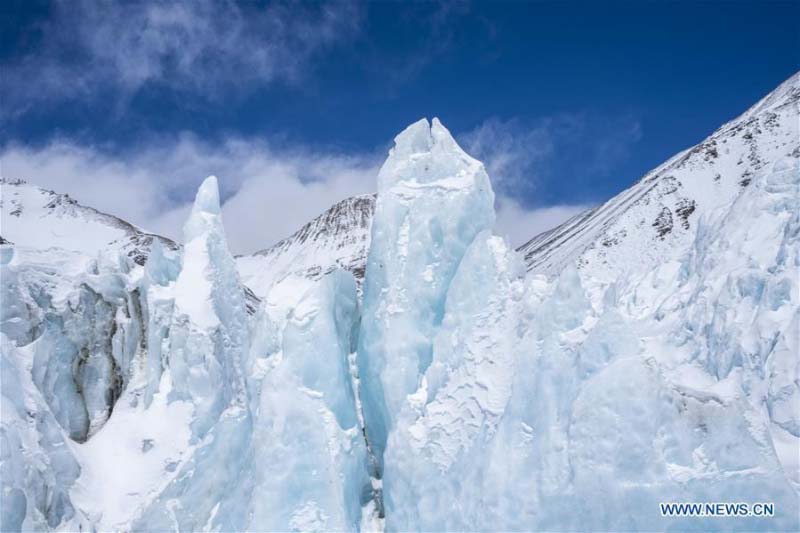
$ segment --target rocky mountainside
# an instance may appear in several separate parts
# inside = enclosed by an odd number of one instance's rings
[[[249,255],[237,256],[237,262],[245,283],[263,298],[273,284],[289,276],[296,276],[314,281],[336,268],[341,268],[352,273],[359,283],[363,278],[376,195],[364,195],[346,199],[336,204],[293,234],[267,249]]]

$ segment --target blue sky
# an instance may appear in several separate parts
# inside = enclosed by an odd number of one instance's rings
[[[438,116],[468,151],[485,161],[497,191],[501,229],[517,243],[582,208],[606,200],[675,153],[695,143],[744,110],[800,68],[800,2],[699,2],[333,3],[231,3],[219,1],[105,3],[86,1],[52,3],[8,0],[0,8],[0,49],[3,129],[0,134],[4,177],[20,177],[57,189],[144,226],[176,236],[195,187],[206,174],[218,173],[226,200],[226,224],[236,252],[267,246],[333,202],[351,194],[374,191],[374,174],[396,133],[420,117]]]

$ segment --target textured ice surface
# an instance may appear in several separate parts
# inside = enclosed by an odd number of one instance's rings
[[[77,513],[69,497],[68,490],[80,473],[80,467],[66,442],[67,438],[31,379],[32,356],[30,347],[18,348],[4,333],[0,333],[2,363],[0,405],[2,420],[0,424],[0,478],[2,485],[0,496],[0,530],[8,531],[52,529],[67,521],[74,519]]]
[[[364,312],[359,341],[359,368],[362,380],[362,399],[367,432],[379,458],[385,445],[387,436],[407,396],[418,390],[421,375],[431,363],[434,337],[443,318],[447,289],[466,250],[478,233],[491,227],[494,221],[494,195],[483,165],[464,153],[437,119],[430,124],[424,119],[409,127],[396,137],[394,146],[378,177],[379,188],[365,278]]]
[[[157,249],[152,268],[145,271],[144,279],[148,287],[148,304],[154,311],[154,341],[158,344],[163,325],[156,315],[159,309],[165,318],[170,306],[161,295],[168,286],[175,295],[168,335],[161,342],[161,353],[166,356],[166,363],[160,370],[152,353],[149,369],[156,374],[148,376],[145,400],[149,400],[155,381],[159,383],[158,393],[148,408],[173,410],[174,431],[185,431],[185,443],[163,460],[162,488],[159,495],[136,516],[132,526],[136,529],[161,530],[177,527],[183,530],[199,530],[207,526],[229,530],[243,528],[246,518],[242,512],[247,503],[234,498],[244,479],[242,474],[248,464],[252,419],[247,405],[246,384],[243,368],[249,348],[249,326],[244,298],[233,258],[228,250],[220,213],[217,180],[213,176],[206,179],[200,187],[191,213],[184,227],[184,243],[180,272],[172,285],[173,264]],[[143,457],[158,453],[158,438],[141,438]],[[189,418],[176,410],[182,403],[192,407]],[[166,395],[167,406],[161,406],[161,395]]]
[[[248,320],[244,298],[234,260],[227,247],[219,206],[217,179],[213,176],[206,179],[201,186],[191,213],[184,227],[184,246],[180,272],[174,286],[175,309],[169,336],[169,364],[173,385],[172,395],[176,398],[192,400],[196,408],[193,424],[194,435],[201,437],[229,405],[246,405],[244,376],[242,367],[249,344]]]
[[[277,531],[302,530],[357,530],[361,519],[361,507],[368,497],[368,480],[365,442],[359,426],[351,384],[348,357],[352,350],[358,317],[355,282],[349,272],[335,271],[305,294],[288,318],[278,352],[269,354],[269,347],[279,347],[269,340],[259,355],[273,360],[255,395],[259,415],[254,437],[255,468],[252,511],[249,528]]]
[[[387,442],[379,465],[387,530],[460,530],[707,529],[719,526],[714,519],[661,518],[658,503],[670,501],[770,501],[784,510],[776,518],[728,518],[733,527],[798,529],[797,437],[798,396],[798,185],[800,175],[796,156],[768,165],[693,224],[670,253],[660,248],[661,264],[641,269],[638,262],[650,263],[652,254],[622,262],[622,256],[608,256],[598,277],[579,260],[552,279],[529,277],[524,293],[508,266],[517,262],[499,238],[479,235],[455,264],[451,275],[441,276],[439,259],[411,255],[408,235],[424,234],[438,218],[473,220],[470,204],[423,212],[415,219],[386,216],[384,204],[393,205],[395,190],[407,191],[403,181],[418,184],[428,167],[415,165],[420,151],[432,149],[419,123],[403,133],[383,170],[373,227],[360,340],[361,386],[368,435],[380,454],[384,434]],[[438,287],[437,299],[423,297],[430,287]],[[392,161],[400,153],[407,161]]]
[[[384,459],[383,491],[387,528],[394,530],[430,530],[475,529],[470,521],[456,522],[462,513],[442,513],[437,510],[462,508],[466,511],[481,499],[481,492],[474,492],[470,503],[468,491],[480,491],[474,479],[487,452],[485,446],[494,436],[512,393],[512,384],[520,349],[519,331],[524,269],[520,259],[500,238],[483,232],[470,245],[449,287],[444,308],[444,317],[434,340],[431,364],[422,376],[419,389],[407,397],[391,431]]]

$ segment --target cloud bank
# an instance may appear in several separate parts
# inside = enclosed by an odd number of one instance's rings
[[[181,241],[181,226],[189,212],[195,189],[207,175],[216,174],[219,178],[224,205],[223,213],[230,246],[235,253],[242,253],[263,248],[288,235],[340,199],[373,191],[380,160],[368,154],[350,155],[315,153],[302,149],[276,150],[266,142],[233,138],[214,146],[188,134],[173,141],[141,149],[132,154],[114,156],[67,141],[61,141],[39,148],[11,145],[0,154],[3,177],[25,179],[33,184],[69,194],[81,203],[118,216],[143,228]]]
[[[316,151],[306,148],[277,148],[262,140],[234,138],[213,145],[188,133],[170,141],[163,141],[127,154],[111,154],[66,140],[54,142],[39,148],[11,144],[0,153],[3,177],[24,179],[33,184],[69,194],[81,203],[118,216],[145,229],[180,241],[182,225],[191,208],[194,192],[204,177],[214,174],[220,179],[225,224],[230,246],[234,253],[246,253],[265,248],[292,233],[336,202],[350,196],[374,192],[378,170],[386,154],[381,152],[349,154]],[[550,228],[583,209],[582,205],[527,208],[508,195],[497,193],[498,233],[509,236],[513,244],[520,245],[537,233]]]

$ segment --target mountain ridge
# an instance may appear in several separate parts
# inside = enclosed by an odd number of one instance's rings
[[[588,209],[552,228],[535,235],[516,249],[524,256],[528,270],[552,275],[567,262],[582,254],[594,243],[600,242],[607,249],[624,241],[629,230],[623,228],[615,233],[611,229],[615,222],[628,207],[648,201],[650,193],[673,194],[676,200],[667,204],[656,199],[661,208],[649,222],[660,239],[669,238],[670,233],[686,229],[697,208],[695,200],[678,192],[685,189],[681,181],[668,175],[685,167],[706,163],[713,167],[716,181],[735,179],[739,185],[746,186],[753,173],[760,169],[764,155],[759,153],[758,139],[765,130],[775,129],[778,116],[775,112],[797,104],[800,99],[800,73],[796,73],[740,115],[724,124],[699,143],[680,152],[644,175],[631,186],[603,204]],[[236,255],[236,259],[256,293],[264,294],[272,282],[291,273],[303,275],[314,281],[337,266],[353,273],[360,281],[366,264],[366,250],[369,244],[369,229],[374,208],[375,193],[346,198],[334,204],[290,235],[270,246],[252,253]],[[0,178],[3,185],[33,187],[50,198],[46,207],[81,210],[105,224],[120,229],[131,243],[124,245],[126,253],[140,265],[144,263],[152,239],[158,237],[172,250],[179,245],[170,239],[143,230],[115,216],[78,203],[68,195],[29,185],[25,181]],[[717,172],[715,160],[720,156],[721,146],[740,135],[749,153],[733,172]],[[257,275],[267,270],[275,272],[268,280]],[[318,243],[319,257],[313,258],[313,243]],[[15,243],[14,238],[4,231],[3,239]],[[800,156],[800,146],[794,151]]]
[[[68,195],[31,184],[25,180],[0,177],[0,209],[3,215],[3,238],[18,244],[39,247],[57,246],[76,251],[95,253],[106,247],[119,249],[140,266],[145,263],[153,239],[159,239],[166,248],[177,251],[179,245],[169,238],[146,231],[119,217],[79,203]],[[94,222],[110,231],[102,231],[97,235],[78,234],[78,230],[73,228],[74,234],[58,234],[54,227],[81,221]],[[59,219],[38,231],[35,226],[35,219]],[[34,212],[33,220],[27,216],[28,209]],[[84,231],[92,226],[79,224]],[[6,202],[10,205],[11,209],[6,208]]]

